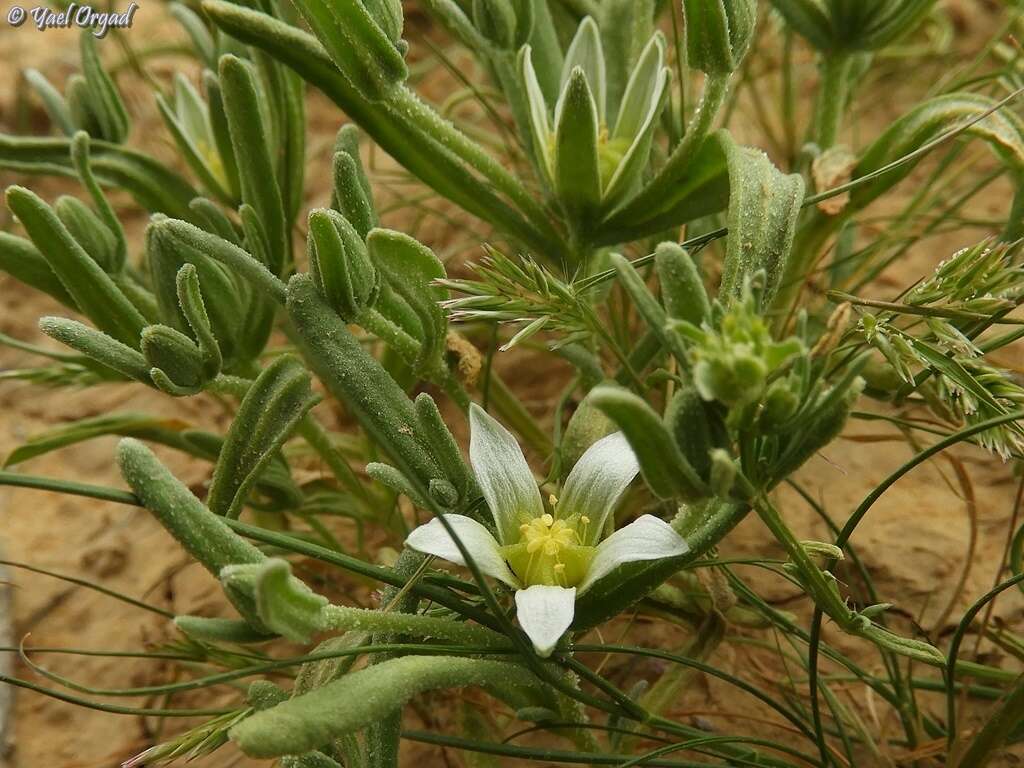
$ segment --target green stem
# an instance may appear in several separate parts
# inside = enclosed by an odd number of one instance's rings
[[[363,631],[410,636],[427,639],[431,638],[494,649],[505,647],[511,651],[511,645],[508,639],[499,633],[484,627],[426,615],[386,611],[369,610],[328,604],[322,611],[323,630]]]
[[[849,55],[843,54],[823,56],[820,62],[820,76],[814,120],[814,138],[820,149],[825,150],[835,145],[840,130],[850,94],[849,81],[852,59]]]

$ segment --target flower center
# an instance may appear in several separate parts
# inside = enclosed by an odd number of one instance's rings
[[[550,514],[545,514],[520,525],[521,538],[519,542],[503,548],[503,553],[511,568],[526,586],[538,584],[570,587],[583,580],[594,549],[581,544],[582,536],[577,526],[582,525],[584,531],[590,520],[584,517],[574,517],[567,519],[556,519]]]
[[[577,539],[576,531],[568,526],[564,520],[554,520],[551,514],[545,514],[520,527],[528,554],[540,552],[547,556],[557,557],[562,548],[573,543]]]

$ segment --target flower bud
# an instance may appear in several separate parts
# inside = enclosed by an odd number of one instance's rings
[[[516,29],[516,18],[515,11],[510,0],[473,0],[472,7],[472,13],[474,25],[485,38],[498,47],[504,49],[510,49],[514,44]]]
[[[738,68],[753,38],[757,11],[755,0],[683,0],[683,13],[685,18],[688,59],[690,66],[709,74],[727,75]]]
[[[157,387],[169,394],[176,395],[192,394],[199,391],[206,382],[206,361],[195,343],[186,335],[167,326],[159,325],[152,325],[145,328],[141,335],[141,350],[151,369],[150,374]]]
[[[378,275],[369,258],[365,244],[351,224],[341,214],[329,209],[319,209],[310,213],[308,242],[311,270],[318,290],[335,312],[347,320],[352,320],[366,307],[374,302],[378,289]]]

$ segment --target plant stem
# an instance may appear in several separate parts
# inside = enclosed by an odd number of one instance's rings
[[[814,140],[822,151],[835,146],[850,93],[849,80],[852,58],[845,54],[825,55],[819,64],[820,76],[814,120]]]

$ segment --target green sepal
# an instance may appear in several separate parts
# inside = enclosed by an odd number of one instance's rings
[[[586,75],[581,67],[576,67],[570,74],[556,111],[554,160],[554,183],[558,198],[569,216],[585,229],[591,225],[600,205],[602,193],[598,143],[600,130],[598,107]]]
[[[127,111],[115,84],[103,68],[96,49],[95,37],[90,30],[84,30],[80,36],[80,48],[81,62],[91,110],[99,124],[102,138],[115,143],[123,143],[130,130],[130,122]]]
[[[104,333],[74,320],[56,317],[42,317],[39,321],[39,329],[47,335],[128,378],[150,384],[150,367],[143,355],[134,348],[124,344]]]
[[[254,629],[248,622],[236,619],[218,618],[211,618],[189,615],[181,615],[174,618],[175,625],[190,639],[206,643],[227,643],[247,645],[267,642],[275,638],[276,634],[268,634]]]
[[[206,310],[199,280],[198,271],[194,265],[186,263],[179,271],[176,277],[177,294],[180,308],[196,340],[202,361],[203,375],[206,379],[211,379],[220,373],[223,362],[221,352]]]
[[[204,375],[204,360],[196,344],[186,335],[168,326],[158,324],[147,326],[141,334],[141,350],[150,368],[150,376],[154,384],[163,391],[174,396],[192,395],[202,390],[207,381]]]
[[[132,438],[125,438],[118,443],[117,459],[122,475],[145,508],[151,511],[166,530],[181,544],[183,548],[216,577],[227,565],[258,564],[267,559],[261,552],[232,531],[223,521],[200,502],[183,483],[177,480],[144,444]],[[229,592],[229,598],[245,619],[258,630],[264,629],[260,624],[254,603]]]
[[[665,499],[676,497],[689,501],[695,501],[708,496],[705,484],[680,450],[659,416],[643,399],[625,389],[604,385],[594,389],[591,396],[594,404],[616,422],[625,435],[637,457],[641,473],[650,489],[659,497]]]
[[[286,355],[278,358],[265,369],[250,387],[242,401],[229,430],[217,461],[207,500],[210,509],[214,514],[237,518],[250,492],[263,469],[279,450],[301,419],[317,401],[310,388],[310,376],[296,358]]]
[[[330,393],[344,404],[373,441],[391,458],[405,475],[415,478],[423,487],[432,479],[443,476],[428,448],[415,435],[416,413],[407,395],[351,333],[344,322],[321,297],[310,275],[295,275],[289,283],[287,309],[296,330],[304,357]]]
[[[688,65],[709,74],[727,75],[738,69],[752,41],[757,18],[757,0],[683,0],[682,6],[685,21]]]
[[[771,301],[785,273],[804,196],[804,181],[799,174],[783,174],[762,151],[737,145],[728,133],[721,131],[715,136],[724,150],[728,164],[730,195],[727,220],[729,232],[719,297],[739,298],[743,291],[744,283],[760,270],[764,270],[766,275],[763,298],[765,306]]]
[[[146,321],[142,315],[117,287],[112,280],[75,240],[50,207],[34,193],[22,187],[12,186],[7,189],[7,202],[12,212],[18,216],[30,237],[82,311],[101,330],[125,344],[135,347]]]
[[[238,167],[242,200],[254,208],[265,231],[270,249],[268,267],[273,274],[281,276],[288,260],[289,246],[284,205],[270,152],[266,127],[262,116],[257,81],[248,64],[235,56],[223,56],[219,65],[220,84],[235,157],[245,159]]]
[[[250,595],[261,621],[268,629],[296,642],[309,642],[310,638],[324,627],[322,610],[328,603],[327,598],[314,594],[307,585],[292,575],[291,568],[287,561],[277,558],[269,558],[258,564],[246,564],[226,566],[220,573],[221,582],[229,593]]]
[[[378,223],[372,200],[362,183],[363,174],[358,160],[347,152],[336,152],[333,159],[333,175],[334,181],[332,206],[344,216],[363,240]]]
[[[433,398],[428,393],[422,392],[415,398],[414,407],[420,432],[425,443],[430,446],[432,454],[447,480],[451,482],[459,495],[460,501],[465,502],[476,493],[476,482],[462,455],[459,446],[444,420]]]
[[[303,753],[323,746],[340,737],[382,720],[398,710],[413,696],[432,690],[473,686],[521,690],[534,688],[537,680],[525,668],[512,663],[472,658],[440,656],[423,657],[407,656],[385,661],[358,671],[248,718],[231,729],[230,737],[248,756],[264,758]]]
[[[413,367],[420,373],[433,373],[443,368],[447,333],[447,318],[440,304],[447,296],[447,291],[434,283],[446,277],[444,266],[430,249],[404,233],[378,228],[370,232],[366,243],[372,262],[381,272],[391,288],[403,298],[416,314],[423,331],[419,356]]]
[[[117,271],[117,241],[113,234],[92,210],[86,204],[74,197],[63,195],[55,200],[53,207],[55,213],[74,239],[93,260],[108,274]]]
[[[710,319],[711,307],[705,286],[696,265],[688,252],[676,243],[665,242],[658,245],[655,252],[655,265],[661,287],[662,299],[668,318],[685,320],[699,327],[705,321]]]
[[[51,296],[69,308],[78,310],[75,300],[54,272],[45,258],[30,241],[5,232],[0,232],[0,270],[9,274],[19,281]]]
[[[379,277],[369,256],[367,246],[358,232],[346,217],[331,209],[317,209],[310,212],[308,220],[308,249],[311,274],[325,299],[338,314],[350,322],[354,321],[362,310],[373,304],[379,289]]]

